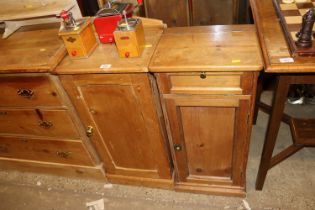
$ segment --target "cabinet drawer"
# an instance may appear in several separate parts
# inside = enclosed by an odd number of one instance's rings
[[[55,85],[50,76],[0,76],[0,88],[1,92],[0,99],[0,107],[12,107],[49,106],[60,106],[61,102],[59,94]]]
[[[80,141],[64,141],[54,140],[32,139],[27,138],[5,137],[0,137],[0,157],[20,159],[33,160],[39,161],[60,163],[80,165],[87,165],[89,166],[93,164],[89,155]]]
[[[242,74],[240,73],[223,74],[217,73],[205,73],[172,73],[166,74],[162,73],[158,74],[159,86],[160,91],[164,94],[180,94],[184,93],[189,94],[242,94],[242,90],[241,83]]]
[[[53,137],[71,139],[76,139],[80,138],[79,134],[71,118],[66,110],[51,110],[29,109],[25,109],[21,110],[17,109],[0,109],[0,133],[15,134],[23,134],[49,137]]]

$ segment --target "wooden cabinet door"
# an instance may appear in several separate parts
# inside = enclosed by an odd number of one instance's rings
[[[163,22],[167,24],[168,27],[188,26],[190,22],[189,18],[189,8],[188,1],[190,0],[169,0],[165,1],[157,0],[145,0],[144,2],[146,15],[147,17],[152,18],[163,20]]]
[[[235,186],[244,186],[246,164],[248,149],[248,122],[250,110],[250,100],[248,96],[225,96],[175,95],[163,95],[166,106],[166,110],[169,122],[171,137],[172,135],[173,152],[175,160],[175,166],[177,177],[177,182],[182,183],[190,183],[216,185]]]
[[[239,0],[192,0],[192,6],[191,13],[192,25],[196,26],[201,25],[225,25],[230,24],[237,23],[238,18],[239,4]]]
[[[107,175],[115,175],[132,176],[150,178],[160,178],[171,179],[170,161],[168,155],[166,143],[160,121],[157,108],[154,101],[154,97],[151,89],[149,76],[146,74],[111,74],[99,75],[87,75],[61,76],[61,80],[66,90],[70,96],[80,116],[86,127],[92,126],[94,132],[91,137],[91,139],[99,153],[104,163]]]

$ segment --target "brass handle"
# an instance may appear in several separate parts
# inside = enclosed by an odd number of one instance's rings
[[[206,72],[201,72],[200,74],[200,78],[203,79],[205,79],[207,77]]]
[[[71,153],[72,152],[66,151],[57,151],[57,155],[62,158],[66,159],[70,157]]]
[[[8,114],[8,112],[6,111],[0,111],[0,116],[3,116]]]
[[[32,90],[28,89],[19,89],[17,92],[18,95],[22,97],[30,99],[34,94],[34,92]]]
[[[88,126],[86,130],[86,135],[89,137],[91,137],[93,133],[93,127],[92,126]]]
[[[45,129],[48,129],[52,127],[53,125],[51,122],[47,121],[40,121],[39,124],[39,126]]]

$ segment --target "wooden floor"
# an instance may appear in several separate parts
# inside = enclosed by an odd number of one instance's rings
[[[105,203],[105,209],[116,210],[141,210],[145,209],[156,210],[166,210],[170,209],[175,210],[207,210],[219,210],[226,209],[230,210],[243,209],[247,210],[245,203],[247,203],[252,210],[311,210],[315,209],[315,148],[304,148],[293,156],[271,169],[268,173],[263,191],[255,191],[255,182],[267,123],[268,115],[259,111],[257,124],[253,128],[248,166],[247,171],[247,199],[226,197],[201,195],[137,187],[124,186],[120,185],[109,185],[105,183],[94,181],[68,179],[60,177],[47,176],[24,173],[0,171],[0,210],[15,210],[21,209],[26,210],[37,209],[46,210],[56,209],[60,210],[67,209],[86,210],[85,203],[94,200],[103,198]],[[288,125],[282,124],[280,130],[276,147],[276,151],[284,148],[291,143],[291,139]],[[296,105],[287,105],[286,110],[294,115],[302,116],[315,116],[315,112],[314,105],[303,106],[302,109]],[[263,99],[267,104],[270,100],[270,92],[263,93]]]

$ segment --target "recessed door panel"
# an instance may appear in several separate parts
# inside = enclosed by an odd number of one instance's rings
[[[156,104],[150,83],[151,79],[148,74],[89,74],[91,75],[62,76],[61,80],[66,90],[69,94],[80,116],[86,127],[94,128],[89,136],[103,162],[107,174],[115,176],[118,179],[126,177],[156,178],[170,179],[172,175],[171,170],[168,153],[165,140],[158,108]]]
[[[235,110],[234,108],[206,107],[180,107],[182,126],[184,137],[184,141],[187,155],[189,175],[196,176],[211,176],[230,177],[231,175],[232,154],[233,142]]]
[[[109,151],[113,161],[116,167],[144,169],[155,169],[154,156],[153,158],[154,153],[151,147],[150,140],[147,136],[142,114],[138,103],[131,86],[107,85],[88,85],[81,88],[82,93],[85,100],[89,107],[99,131],[102,135]]]
[[[249,113],[245,111],[249,109],[249,99],[240,99],[244,96],[235,96],[173,95],[164,95],[169,123],[173,147],[174,158],[177,177],[177,182],[181,183],[188,182],[193,183],[223,185],[229,186],[234,185],[238,185],[243,176],[242,171],[243,165],[238,165],[244,154],[242,152],[248,149],[242,145],[248,140],[246,136]]]

